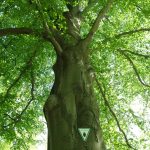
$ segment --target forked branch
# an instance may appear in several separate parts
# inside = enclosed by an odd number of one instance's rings
[[[133,149],[136,150],[136,149],[132,147],[128,140],[127,136],[124,131],[121,127],[121,126],[118,119],[116,115],[112,109],[106,97],[105,93],[101,84],[96,77],[96,74],[95,76],[95,80],[99,89],[102,96],[105,104],[108,108],[110,112],[114,118],[120,131],[123,135],[126,143],[128,147]]]
[[[113,0],[108,0],[107,5],[106,3],[106,7],[105,5],[99,13],[93,24],[93,25],[90,30],[87,36],[84,40],[84,44],[87,46],[92,40],[93,37],[95,33],[98,29],[99,25],[101,21],[105,16],[106,14],[109,10],[110,9],[113,2]]]
[[[141,84],[147,87],[150,87],[150,85],[145,83],[140,76],[139,72],[138,72],[137,68],[130,57],[123,51],[118,49],[117,51],[125,57],[130,63],[138,79]]]

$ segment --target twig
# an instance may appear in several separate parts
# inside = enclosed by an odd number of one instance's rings
[[[82,15],[86,14],[95,4],[99,2],[99,0],[91,0],[93,1],[89,0],[88,0],[88,4],[84,9],[82,12]]]
[[[4,44],[1,40],[0,43],[4,48],[5,49],[7,49],[10,44],[12,43],[13,39],[12,39],[6,44]]]
[[[104,43],[108,41],[113,41],[115,39],[119,39],[126,36],[132,36],[133,34],[145,32],[149,32],[150,30],[150,28],[139,28],[141,29],[132,30],[124,32],[114,35],[111,37],[109,37],[103,40],[102,43]]]
[[[122,51],[130,53],[134,55],[141,56],[141,57],[150,58],[150,55],[146,55],[135,52],[128,50],[122,50]]]
[[[6,115],[12,120],[12,122],[2,127],[6,128],[10,126],[11,125],[13,125],[19,122],[20,120],[21,122],[21,118],[28,108],[31,103],[34,99],[34,92],[35,88],[34,90],[35,80],[34,73],[32,69],[31,70],[31,98],[28,102],[25,107],[20,114],[17,114],[14,118],[7,114],[3,114]]]
[[[3,115],[6,116],[10,118],[11,120],[15,121],[15,119],[8,114],[6,113]]]
[[[133,149],[136,150],[136,149],[131,146],[126,135],[124,131],[121,127],[118,119],[117,118],[116,114],[115,114],[110,105],[107,99],[101,84],[96,77],[96,74],[95,76],[95,80],[99,89],[104,100],[105,104],[108,108],[115,120],[120,131],[123,135],[126,143],[128,147]]]
[[[141,84],[147,87],[150,87],[150,85],[145,83],[140,76],[138,71],[135,65],[130,57],[123,51],[118,49],[117,51],[121,53],[119,54],[122,54],[130,63],[138,79]]]
[[[4,103],[7,97],[11,90],[20,80],[25,73],[26,73],[27,69],[29,69],[31,67],[32,61],[36,54],[36,50],[35,50],[30,58],[26,63],[26,64],[23,68],[19,75],[13,82],[9,87],[7,90],[5,95],[4,96],[3,102],[2,100],[0,103],[2,105]]]
[[[30,104],[34,99],[34,92],[35,88],[34,90],[35,81],[34,74],[33,70],[31,70],[31,98],[28,102],[26,106],[22,111],[19,116],[21,117],[23,114],[28,108]]]
[[[113,37],[118,38],[119,38],[123,36],[130,35],[140,32],[145,32],[150,31],[150,28],[140,28],[142,29],[138,29],[125,32],[118,34]]]

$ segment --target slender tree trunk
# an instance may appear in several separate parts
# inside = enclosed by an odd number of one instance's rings
[[[65,49],[61,55],[57,55],[57,60],[53,68],[55,73],[55,81],[50,95],[45,104],[44,109],[44,113],[47,121],[48,133],[48,150],[104,150],[106,149],[103,141],[102,136],[101,130],[99,124],[99,112],[98,105],[94,96],[92,85],[93,83],[93,77],[90,71],[90,67],[88,63],[88,56],[82,52],[82,46],[77,46]],[[77,128],[91,128],[90,133],[86,142],[82,139],[80,134]]]

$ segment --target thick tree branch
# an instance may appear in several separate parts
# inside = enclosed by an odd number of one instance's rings
[[[57,54],[61,54],[63,50],[62,49],[62,48],[56,39],[53,34],[53,29],[50,29],[44,15],[41,3],[40,4],[40,0],[36,0],[36,4],[40,14],[42,18],[43,24],[43,25],[45,29],[48,34],[48,36],[54,47],[57,53]]]
[[[15,35],[25,34],[28,35],[34,35],[38,33],[37,31],[30,28],[20,27],[22,28],[10,28],[0,29],[0,36]]]
[[[44,26],[46,30],[47,31],[43,31],[43,29],[36,30],[34,29],[22,27],[18,28],[10,28],[0,29],[0,36],[15,35],[33,35],[35,36],[44,38],[46,40],[50,41],[58,52],[61,52],[62,50],[59,44],[52,34],[52,33],[49,28],[47,24],[47,21],[46,23],[44,19]],[[43,16],[43,11],[41,10],[41,6],[39,2],[38,5],[38,6],[40,10],[40,12],[43,18],[44,14]],[[38,0],[37,0],[38,2],[40,1]],[[58,33],[57,34],[58,36]]]
[[[30,58],[26,63],[26,64],[20,72],[19,76],[14,80],[7,90],[5,96],[4,94],[4,99],[0,102],[1,106],[5,101],[6,100],[8,95],[14,86],[19,82],[22,77],[26,72],[32,65],[31,66],[34,57],[35,57],[37,51],[35,50]]]
[[[107,5],[103,7],[103,8],[99,13],[94,23],[87,36],[84,40],[85,41],[83,41],[86,46],[90,43],[94,35],[98,28],[101,21],[105,16],[106,14],[109,10],[113,2],[113,0],[108,0],[107,4],[105,4]]]
[[[81,20],[80,15],[75,14],[69,11],[70,12],[64,12],[64,14],[63,14],[65,18],[67,27],[67,33],[74,39],[75,43],[81,40],[80,34],[80,30]]]
[[[134,149],[134,150],[136,149],[132,147],[129,142],[127,136],[124,131],[121,127],[118,119],[116,115],[112,109],[107,99],[104,91],[101,84],[96,77],[96,74],[95,76],[95,80],[99,89],[104,100],[105,104],[108,108],[115,120],[120,131],[123,135],[126,143],[128,147]]]
[[[48,33],[45,31],[41,31],[44,29],[36,29],[36,30],[31,28],[21,27],[19,28],[8,28],[0,29],[0,36],[16,35],[31,35],[36,37],[40,37],[46,40],[51,42],[51,38],[49,38]]]
[[[121,53],[119,54],[122,54],[130,63],[134,71],[136,76],[137,76],[138,79],[141,84],[147,87],[150,87],[150,85],[146,84],[142,79],[140,76],[138,71],[135,65],[130,57],[123,51],[119,49],[117,51]]]
[[[51,42],[55,48],[60,50],[60,46],[56,40],[53,36],[50,36],[51,34],[49,30],[49,28],[46,24],[46,31],[42,31],[42,29],[34,30],[36,29],[27,28],[23,27],[17,28],[8,28],[0,29],[0,36],[16,35],[32,35],[38,37],[40,37],[46,40]]]
[[[67,30],[66,29],[67,34],[68,34],[73,38],[70,40],[73,40],[75,45],[77,43],[81,40],[80,31],[82,19],[80,18],[82,18],[81,15],[80,2],[78,1],[70,0],[65,2],[67,2],[66,5],[67,9],[68,7],[68,11],[64,12],[63,15],[65,18],[65,19]]]

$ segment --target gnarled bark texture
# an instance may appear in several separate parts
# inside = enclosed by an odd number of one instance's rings
[[[49,36],[54,36],[54,38],[49,38],[53,45],[57,54],[57,60],[54,66],[55,77],[55,81],[50,95],[45,104],[44,109],[45,116],[47,121],[48,131],[48,150],[106,150],[103,140],[101,130],[99,124],[99,112],[98,105],[94,96],[92,85],[93,83],[93,77],[88,60],[89,51],[88,47],[94,35],[98,28],[99,24],[104,17],[106,13],[110,8],[113,0],[108,0],[106,4],[103,8],[98,14],[96,19],[93,24],[87,36],[83,39],[80,33],[82,18],[81,16],[83,12],[81,12],[78,5],[73,4],[74,1],[68,1],[67,7],[68,11],[64,12],[63,14],[65,18],[67,28],[66,33],[63,40],[61,34],[58,36],[57,32],[51,32],[54,34],[51,34],[49,28],[46,30],[50,32]],[[86,142],[82,140],[81,136],[79,133],[78,128],[88,128],[92,129]],[[67,40],[69,36],[69,41]]]
[[[93,77],[90,71],[90,66],[89,66],[87,54],[83,53],[82,46],[76,46],[65,49],[61,55],[57,55],[57,59],[55,64],[53,68],[55,73],[55,81],[50,95],[45,104],[44,109],[45,116],[47,121],[48,131],[48,150],[104,150],[106,149],[103,141],[102,136],[101,130],[99,124],[99,112],[98,105],[94,96],[92,85],[93,81]],[[91,128],[90,133],[86,142],[83,141],[79,133],[78,128]]]

